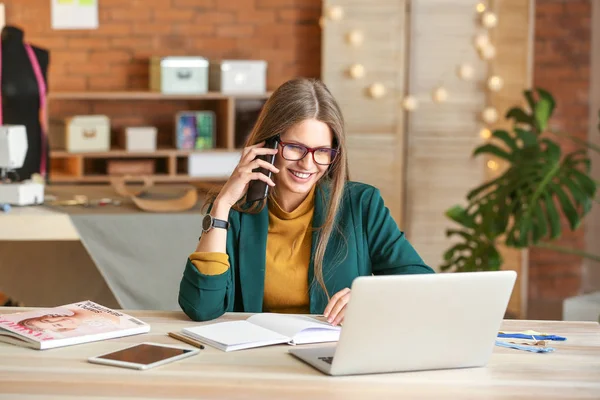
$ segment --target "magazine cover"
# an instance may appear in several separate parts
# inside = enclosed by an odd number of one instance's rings
[[[48,308],[18,313],[0,315],[0,341],[40,349],[45,349],[95,341],[149,332],[151,327],[140,320],[121,312],[110,309],[90,301],[85,301],[53,308]]]

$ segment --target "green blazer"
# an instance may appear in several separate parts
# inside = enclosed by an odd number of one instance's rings
[[[434,273],[432,269],[427,266],[399,229],[385,205],[378,189],[368,185],[354,182],[347,182],[337,220],[341,231],[334,230],[325,253],[323,272],[330,296],[351,285],[355,277],[371,275]],[[227,236],[226,250],[229,257],[230,268],[222,274],[212,276],[201,274],[188,258],[180,285],[178,301],[182,309],[192,320],[201,321],[214,319],[227,312],[262,312],[265,274],[265,258],[269,219],[267,206],[259,214],[253,214],[231,211],[229,217],[230,224]],[[329,301],[318,283],[312,283],[314,274],[312,259],[308,272],[310,308],[310,314],[322,314]],[[325,217],[327,189],[317,186],[315,196],[315,207],[312,227],[322,226]],[[312,239],[312,255],[315,251],[319,235],[315,232]]]

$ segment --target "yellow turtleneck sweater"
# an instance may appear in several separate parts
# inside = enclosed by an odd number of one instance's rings
[[[263,306],[263,311],[281,313],[309,313],[308,276],[308,268],[311,254],[312,222],[314,211],[314,187],[305,200],[293,212],[286,212],[274,201],[268,201],[269,224],[266,248],[266,264]],[[217,275],[226,272],[229,267],[228,255],[224,253],[211,253],[195,252],[190,255],[190,259],[199,272],[206,275]]]

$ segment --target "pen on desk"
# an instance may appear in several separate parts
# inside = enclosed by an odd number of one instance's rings
[[[186,343],[192,345],[201,349],[205,349],[205,346],[199,342],[191,338],[189,338],[183,335],[174,332],[170,332],[167,334],[171,337]]]

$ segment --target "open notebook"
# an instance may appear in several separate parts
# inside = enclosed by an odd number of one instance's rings
[[[327,323],[321,322],[309,316],[267,313],[254,314],[246,320],[238,321],[223,322],[187,328],[182,329],[182,334],[205,343],[226,352],[270,345],[286,343],[292,345],[338,341],[341,329],[339,326],[333,326]]]

